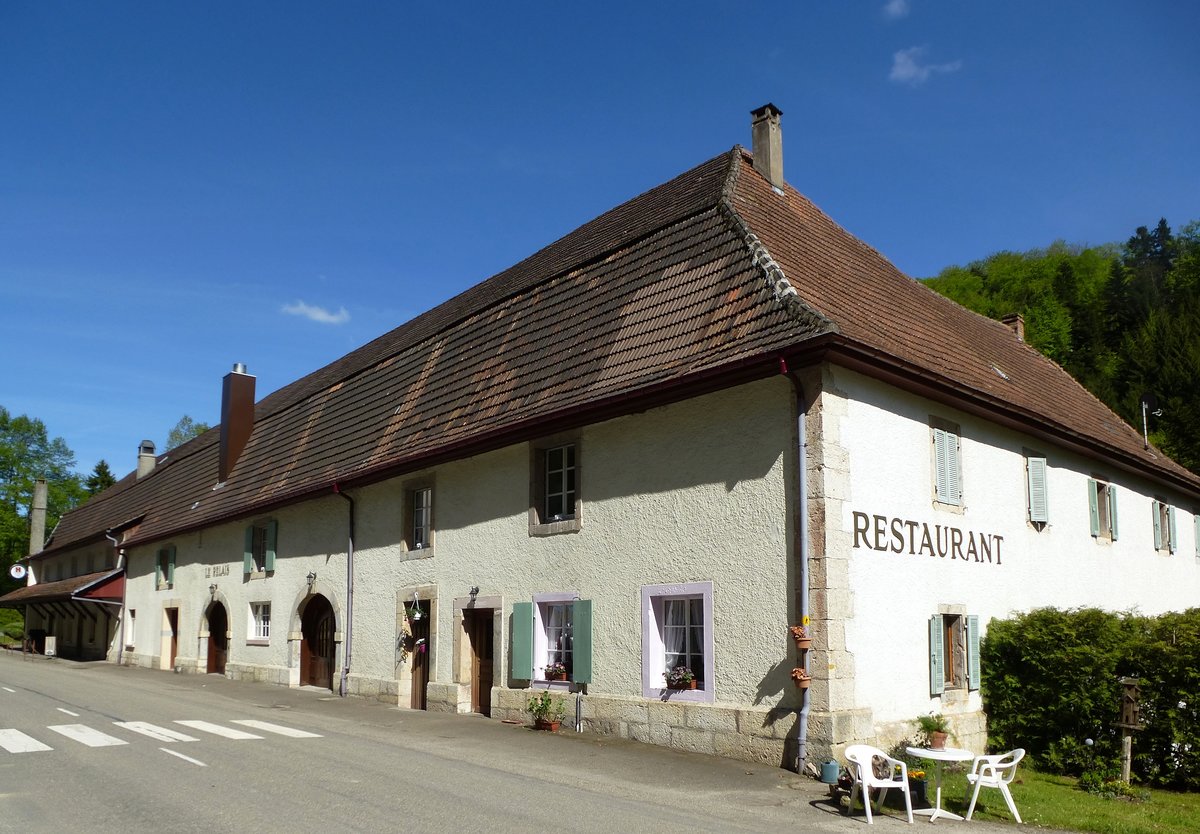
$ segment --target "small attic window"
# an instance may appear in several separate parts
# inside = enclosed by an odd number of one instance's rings
[[[1010,377],[998,366],[994,363],[991,363],[990,367],[999,377],[1006,381],[1011,381]]]

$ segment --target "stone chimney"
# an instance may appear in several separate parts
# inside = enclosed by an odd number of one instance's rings
[[[780,121],[782,113],[775,105],[769,103],[752,111],[752,143],[753,167],[761,174],[777,189],[783,190],[784,182],[782,152],[782,135]]]
[[[223,378],[218,481],[224,483],[233,470],[252,432],[254,423],[255,377],[247,374],[246,366],[241,363],[235,363],[231,372]]]
[[[1001,322],[1014,331],[1019,341],[1024,342],[1024,321],[1022,316],[1018,313],[1012,313],[1002,317]]]
[[[48,494],[47,483],[45,479],[36,479],[34,486],[33,498],[30,510],[30,531],[29,552],[30,556],[40,553],[44,549]]]
[[[150,440],[146,439],[141,442],[138,449],[137,466],[137,478],[139,479],[150,473],[155,468],[156,464],[155,444]]]

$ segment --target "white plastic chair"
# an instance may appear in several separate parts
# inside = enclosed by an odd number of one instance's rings
[[[869,794],[869,789],[874,788],[878,789],[876,811],[880,811],[888,789],[895,788],[899,790],[904,799],[908,824],[913,822],[912,804],[908,784],[907,766],[904,762],[887,756],[882,750],[868,745],[851,745],[845,750],[845,755],[850,764],[854,782],[850,796],[849,810],[852,814],[856,795],[861,790],[868,824],[873,824],[872,813]],[[887,778],[875,776],[874,761],[877,756],[887,767]]]
[[[967,774],[968,790],[974,785],[965,819],[971,819],[981,787],[998,788],[1002,794],[1010,811],[1018,824],[1022,822],[1008,787],[1015,777],[1018,763],[1025,756],[1025,749],[1018,748],[1003,754],[977,756],[973,761],[971,771]]]

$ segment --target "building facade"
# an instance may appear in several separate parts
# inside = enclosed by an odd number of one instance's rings
[[[64,519],[43,551],[30,557],[31,584],[0,602],[26,607],[27,624],[68,631],[78,625],[40,620],[55,608],[84,617],[83,596],[99,581],[117,611],[96,633],[110,661],[337,691],[413,708],[523,718],[529,694],[545,689],[564,701],[568,724],[587,731],[790,767],[826,758],[852,742],[888,743],[911,734],[918,713],[946,712],[961,745],[981,749],[985,741],[978,647],[991,618],[1046,605],[1156,611],[1192,607],[1200,596],[1200,479],[1144,444],[1140,435],[1022,341],[1019,328],[978,317],[905,277],[783,182],[778,110],[755,110],[755,151],[734,149],[623,205],[458,297],[255,403],[252,378],[240,366],[225,378],[221,427],[157,458]],[[666,672],[690,669],[696,688],[668,688]],[[788,627],[804,624],[814,639],[809,651],[794,647]]]

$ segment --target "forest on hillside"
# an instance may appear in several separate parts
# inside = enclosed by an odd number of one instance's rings
[[[1181,464],[1200,474],[1200,221],[1193,221],[1174,233],[1164,218],[1153,228],[1139,227],[1125,243],[1082,248],[1057,242],[1047,248],[1023,253],[1000,252],[965,266],[951,266],[925,282],[932,289],[983,315],[998,319],[1013,312],[1024,316],[1026,341],[1069,372],[1128,423],[1142,431],[1144,401],[1151,443]]]

